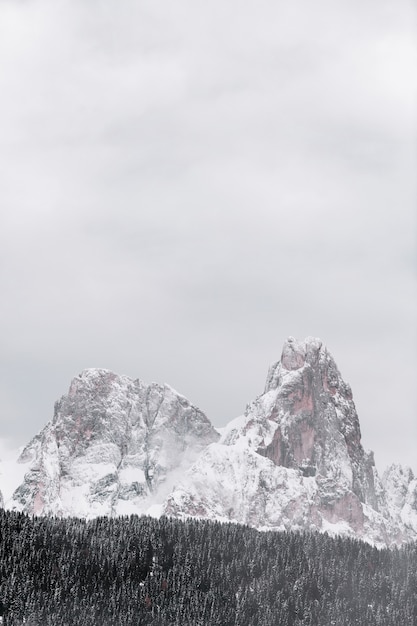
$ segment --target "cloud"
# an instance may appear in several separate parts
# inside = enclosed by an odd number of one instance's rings
[[[367,447],[377,447],[384,462],[402,457],[414,464],[416,398],[412,390],[415,377],[416,100],[414,10],[407,2],[333,3],[282,2],[238,3],[144,2],[30,0],[0,3],[0,201],[2,209],[0,239],[4,380],[8,400],[3,403],[3,415],[15,413],[15,432],[20,434],[22,420],[33,434],[50,417],[53,400],[67,389],[70,378],[85,367],[99,365],[135,376],[169,382],[201,407],[218,424],[241,412],[247,402],[262,390],[268,364],[277,359],[286,336],[318,335],[326,342],[354,390]],[[391,445],[394,413],[398,432],[408,433],[396,452]]]

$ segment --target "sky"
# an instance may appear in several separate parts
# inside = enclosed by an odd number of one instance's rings
[[[201,408],[218,427],[245,411],[246,404],[262,393],[269,364],[278,360],[286,337],[320,337],[332,353],[345,380],[350,383],[361,425],[363,445],[374,451],[378,470],[393,462],[409,464],[417,474],[417,242],[417,64],[416,7],[409,0],[318,0],[178,1],[157,0],[0,0],[0,435],[19,445],[27,442],[52,418],[54,401],[67,392],[71,379],[87,367],[101,367],[147,381],[167,382]]]

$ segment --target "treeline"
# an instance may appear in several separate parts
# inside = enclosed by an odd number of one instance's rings
[[[311,626],[374,626],[417,626],[417,543],[391,550],[379,550],[356,540],[329,537],[315,533],[289,533],[259,532],[246,527],[195,520],[184,522],[164,517],[158,520],[146,517],[100,518],[88,522],[76,519],[31,518],[26,515],[0,510],[0,611],[2,626],[182,626]]]

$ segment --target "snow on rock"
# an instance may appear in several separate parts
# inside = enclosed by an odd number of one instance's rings
[[[407,494],[404,505],[401,511],[401,518],[404,524],[414,532],[417,538],[417,480],[415,477],[410,483],[407,492]]]
[[[304,479],[298,472],[274,465],[270,460],[258,454],[250,446],[211,444],[189,471],[187,477],[188,481],[173,491],[167,500],[164,510],[166,514],[181,517],[191,516],[243,523],[259,528],[264,527],[279,530],[294,528],[304,528],[310,524],[311,510],[317,488],[312,479]]]
[[[386,503],[391,515],[394,516],[399,513],[401,520],[406,527],[417,535],[417,481],[410,467],[404,467],[398,464],[392,464],[384,473],[382,480],[385,490]]]
[[[306,529],[358,537],[379,546],[398,544],[417,537],[417,480],[410,469],[392,465],[380,480],[371,454],[362,448],[359,422],[349,385],[344,382],[332,356],[319,339],[309,338],[301,342],[290,337],[284,345],[281,359],[269,369],[264,392],[247,406],[245,413],[217,432],[202,412],[167,385],[148,384],[104,370],[86,370],[71,382],[69,393],[56,403],[54,418],[23,450],[19,460],[26,474],[6,506],[38,515],[73,515],[87,517],[136,513],[166,514],[184,518],[188,516],[242,523],[261,529]]]
[[[290,337],[284,345],[281,359],[269,369],[264,393],[248,406],[244,415],[232,421],[223,431],[220,441],[211,445],[190,469],[165,502],[164,512],[176,516],[195,516],[234,521],[261,528],[303,528],[353,535],[383,546],[403,542],[415,533],[414,521],[417,508],[415,502],[417,488],[408,481],[400,504],[389,499],[377,473],[372,455],[362,448],[359,422],[349,385],[344,382],[333,358],[319,339],[308,338],[302,343]]]
[[[72,381],[69,391],[56,405],[53,419],[23,450],[19,461],[29,467],[22,483],[14,493],[10,507],[37,515],[72,515],[88,517],[94,516],[144,512],[163,491],[164,484],[176,470],[185,471],[204,447],[220,437],[203,413],[168,385],[148,384],[101,369],[90,369],[84,371]]]

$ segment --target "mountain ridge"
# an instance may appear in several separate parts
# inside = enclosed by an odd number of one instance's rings
[[[402,491],[402,497],[386,497],[385,489],[374,464],[373,454],[364,450],[361,443],[360,427],[350,387],[343,380],[333,358],[321,341],[313,338],[300,342],[290,337],[284,345],[281,359],[269,369],[264,392],[248,405],[244,415],[234,420],[226,427],[218,444],[213,444],[198,459],[186,484],[177,486],[168,501],[164,512],[178,516],[189,514],[213,519],[220,517],[260,528],[280,530],[297,529],[319,530],[356,536],[381,545],[400,542],[415,537],[417,530],[416,482],[411,470],[404,470],[401,478],[391,482],[391,488]],[[208,474],[212,477],[208,488],[203,488]]]
[[[56,402],[52,421],[23,449],[19,461],[31,465],[24,481],[13,495],[13,507],[32,514],[78,515],[83,516],[134,513],[142,500],[151,500],[153,492],[164,482],[165,475],[183,465],[188,466],[202,447],[217,439],[218,435],[204,414],[184,397],[167,385],[149,384],[102,369],[87,369],[71,382],[69,392]]]
[[[71,382],[69,392],[55,404],[54,417],[24,449],[19,460],[29,468],[6,507],[39,515],[76,515],[88,517],[134,513],[166,514],[181,517],[193,516],[247,524],[262,529],[308,529],[355,536],[379,545],[391,545],[417,538],[417,481],[411,469],[393,465],[379,478],[372,453],[362,447],[360,426],[350,387],[343,379],[332,356],[321,340],[310,337],[301,342],[291,337],[284,343],[281,358],[269,368],[263,393],[247,406],[245,413],[232,421],[218,434],[204,413],[168,385],[149,384],[102,369],[85,370]]]

